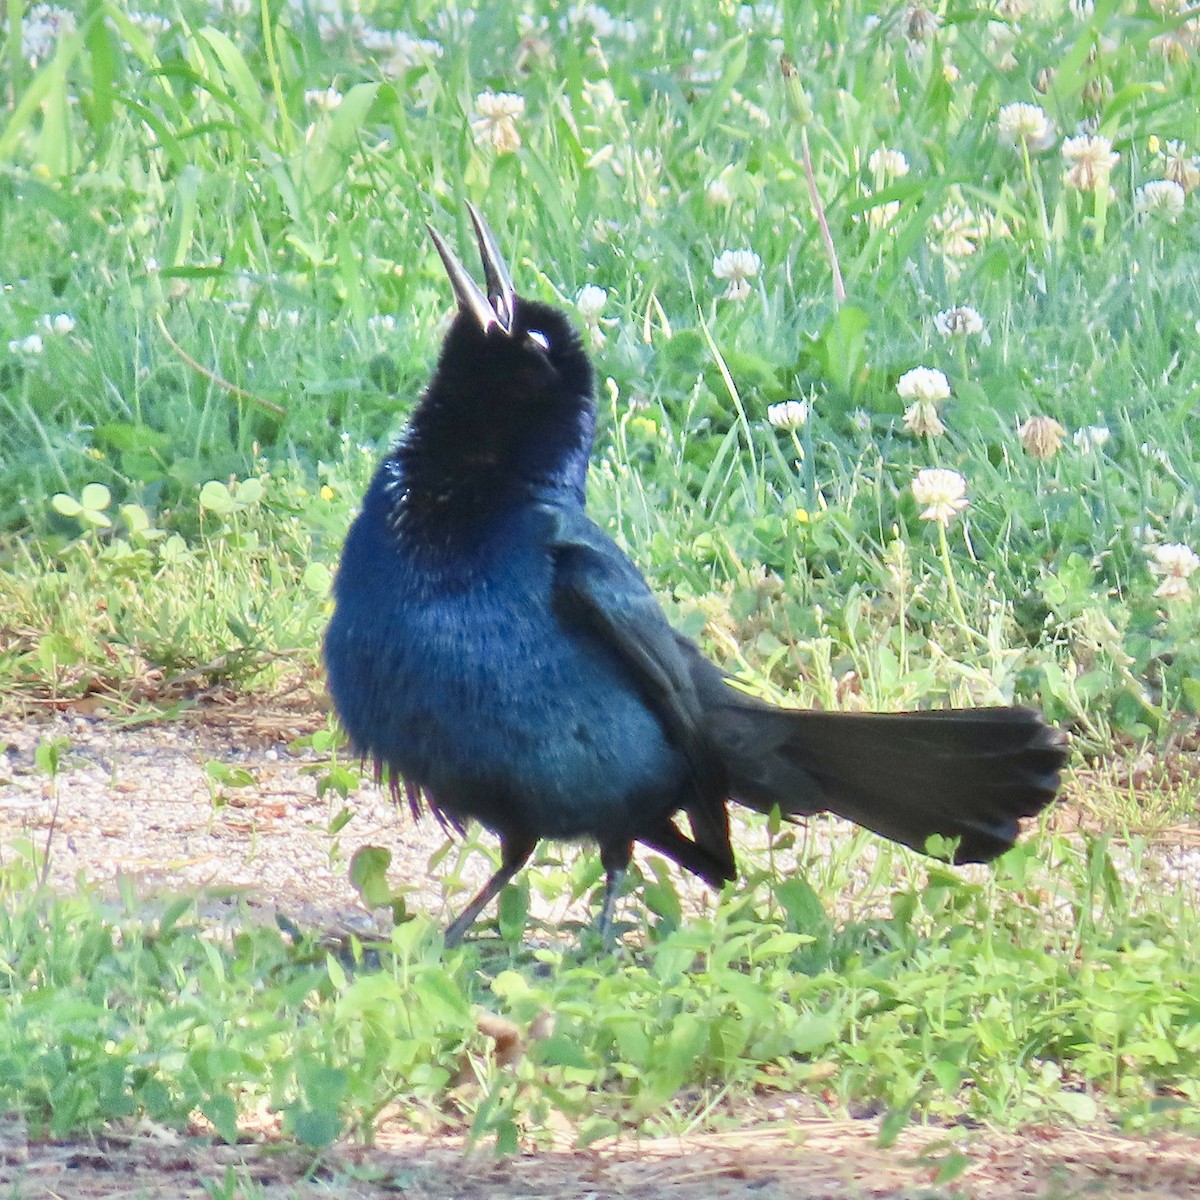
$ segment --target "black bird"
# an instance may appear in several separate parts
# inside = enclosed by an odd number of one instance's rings
[[[429,229],[459,303],[435,371],[401,438],[379,467],[345,543],[324,650],[332,701],[355,747],[453,827],[476,819],[500,838],[503,865],[447,930],[446,944],[455,944],[544,838],[595,840],[608,877],[599,926],[607,941],[615,902],[636,841],[655,849],[715,887],[736,876],[726,802],[797,818],[829,810],[897,842],[922,850],[931,834],[957,840],[955,862],[988,861],[1014,844],[1020,818],[1038,814],[1055,797],[1065,756],[1064,739],[1027,708],[1007,707],[884,714],[817,712],[779,708],[746,695],[670,625],[637,568],[585,512],[585,481],[595,424],[592,367],[575,331],[561,310],[517,296],[493,235],[476,208],[470,207],[487,283],[481,290],[437,232]]]

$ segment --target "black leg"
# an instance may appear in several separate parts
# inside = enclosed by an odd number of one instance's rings
[[[607,846],[601,848],[601,859],[606,871],[606,882],[604,896],[597,929],[605,949],[613,949],[613,920],[616,900],[619,896],[626,875],[632,852],[632,843],[625,843],[619,846]]]
[[[460,944],[464,935],[486,906],[501,892],[504,887],[528,860],[536,845],[536,838],[514,842],[501,839],[502,862],[500,867],[465,909],[447,928],[444,939],[445,947],[451,948]]]

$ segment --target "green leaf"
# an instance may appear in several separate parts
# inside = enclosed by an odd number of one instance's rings
[[[788,1030],[788,1039],[793,1053],[799,1055],[813,1055],[834,1043],[841,1033],[842,1022],[831,1014],[812,1014],[801,1019]]]
[[[64,493],[56,493],[51,500],[51,505],[59,513],[70,518],[77,518],[83,512],[83,505],[73,497]]]
[[[210,480],[203,485],[200,490],[199,501],[201,508],[223,516],[231,513],[234,508],[233,499],[226,484],[218,480]]]
[[[302,577],[302,582],[305,588],[318,595],[324,595],[328,593],[332,582],[332,573],[326,563],[313,561],[307,565]]]
[[[972,1158],[958,1150],[954,1149],[940,1158],[932,1160],[937,1163],[937,1170],[933,1180],[934,1186],[941,1186],[951,1182],[960,1177],[971,1164]]]
[[[60,754],[67,744],[64,739],[56,738],[39,740],[35,750],[35,761],[40,771],[53,778],[59,773],[60,765]]]
[[[237,1108],[232,1098],[225,1094],[211,1095],[201,1102],[200,1109],[216,1129],[218,1134],[227,1144],[234,1145],[238,1142]]]
[[[392,858],[390,850],[378,846],[366,845],[359,848],[352,857],[349,870],[350,882],[362,897],[365,904],[371,909],[386,906],[391,901],[391,890],[385,877]]]
[[[287,1122],[294,1136],[305,1145],[316,1147],[324,1147],[332,1144],[341,1131],[342,1123],[336,1111],[331,1109],[306,1109],[289,1113]]]
[[[576,1039],[560,1034],[556,1034],[541,1041],[533,1043],[532,1054],[538,1062],[546,1066],[570,1067],[579,1070],[590,1070],[594,1065],[588,1058]]]
[[[328,136],[328,144],[342,151],[350,152],[357,148],[361,137],[364,123],[379,91],[380,84],[376,82],[365,82],[354,85],[345,93],[332,118]]]
[[[468,998],[459,985],[447,972],[433,967],[422,972],[416,984],[416,990],[420,998],[423,1011],[428,1019],[448,1022],[453,1025],[470,1021],[471,1007]]]
[[[899,1136],[911,1122],[914,1100],[900,1107],[891,1109],[885,1113],[881,1120],[877,1139],[877,1143],[880,1148],[889,1148],[894,1145]]]
[[[823,931],[829,927],[830,921],[820,897],[802,875],[794,875],[776,886],[775,895],[787,914],[789,927],[797,931],[806,932]]]
[[[334,989],[339,992],[343,992],[346,988],[348,979],[346,972],[336,957],[332,954],[326,954],[326,969]]]
[[[242,507],[250,507],[261,502],[266,491],[262,478],[252,477],[240,481],[235,485],[233,494],[237,504]]]
[[[1090,1124],[1096,1120],[1099,1110],[1098,1106],[1094,1098],[1088,1093],[1062,1090],[1054,1098],[1055,1103],[1069,1116],[1080,1124]]]
[[[498,921],[502,938],[511,945],[518,944],[522,937],[528,920],[529,908],[529,890],[526,881],[522,879],[506,887],[501,893],[498,908]]]
[[[84,509],[98,511],[106,510],[111,501],[111,492],[105,485],[98,483],[89,483],[83,487],[80,496],[80,501]]]
[[[596,1142],[605,1138],[614,1137],[620,1132],[620,1127],[612,1118],[600,1117],[589,1117],[579,1127],[576,1139],[576,1148],[584,1149]]]
[[[212,27],[204,27],[197,35],[210,46],[216,54],[224,71],[229,91],[239,103],[244,113],[256,121],[260,121],[265,108],[262,91],[242,54],[226,34]]]

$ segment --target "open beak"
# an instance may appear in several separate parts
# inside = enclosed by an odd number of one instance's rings
[[[460,307],[472,315],[484,333],[496,326],[506,335],[511,334],[515,310],[515,294],[509,270],[501,255],[494,235],[482,214],[468,201],[467,207],[475,229],[487,287],[486,294],[469,274],[438,232],[427,224],[429,233],[442,260]]]

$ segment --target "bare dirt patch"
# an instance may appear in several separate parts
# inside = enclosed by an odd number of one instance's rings
[[[889,1149],[879,1148],[877,1120],[827,1120],[799,1101],[784,1119],[750,1111],[739,1130],[673,1139],[625,1139],[581,1152],[565,1146],[499,1161],[487,1151],[467,1153],[460,1138],[420,1136],[396,1123],[384,1124],[373,1147],[341,1145],[317,1161],[270,1138],[232,1147],[148,1127],[65,1143],[36,1140],[18,1118],[0,1118],[0,1193],[21,1200],[36,1198],[207,1197],[232,1182],[232,1195],[271,1198],[339,1195],[354,1200],[396,1195],[424,1198],[589,1200],[593,1197],[842,1200],[986,1197],[990,1200],[1050,1200],[1200,1197],[1200,1139],[1175,1135],[1136,1140],[1105,1130],[1035,1128],[1016,1133],[912,1127]],[[311,704],[289,711],[233,707],[171,724],[123,728],[111,722],[63,713],[48,720],[0,723],[0,849],[25,836],[43,847],[52,827],[49,883],[71,891],[80,875],[104,890],[123,877],[145,891],[197,891],[217,910],[234,896],[269,920],[279,913],[308,928],[367,932],[384,927],[362,905],[347,879],[346,863],[359,844],[384,844],[393,851],[395,881],[415,887],[410,905],[447,916],[426,862],[445,836],[432,820],[416,825],[385,796],[367,788],[355,799],[353,819],[334,843],[327,830],[332,805],[317,797],[311,757],[288,752],[291,739],[324,723]],[[64,736],[70,743],[55,790],[34,765],[34,748],[47,736]],[[214,806],[208,761],[247,768],[255,783],[230,791]],[[938,1168],[956,1153],[966,1157],[953,1181],[938,1183]]]
[[[205,1199],[217,1193],[277,1200],[335,1195],[355,1200],[401,1195],[420,1200],[711,1200],[934,1200],[966,1197],[993,1200],[1173,1200],[1200,1195],[1200,1141],[1177,1136],[1133,1140],[1110,1133],[1038,1127],[1018,1134],[978,1133],[954,1141],[966,1164],[953,1182],[937,1184],[939,1166],[952,1151],[944,1130],[913,1128],[888,1150],[877,1147],[877,1122],[812,1119],[680,1139],[630,1140],[585,1151],[549,1148],[499,1160],[485,1151],[466,1152],[459,1139],[426,1139],[385,1125],[374,1147],[338,1147],[316,1162],[295,1150],[268,1144],[225,1147],[152,1130],[82,1142],[30,1144],[15,1121],[0,1124],[0,1188],[18,1200],[114,1200],[118,1197]],[[232,1194],[219,1190],[229,1181],[235,1185]]]

